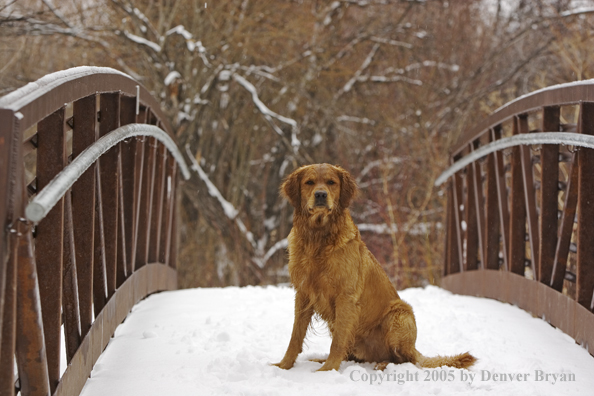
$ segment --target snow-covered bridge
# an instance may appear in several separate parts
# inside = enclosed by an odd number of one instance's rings
[[[344,362],[339,373],[311,373],[317,366],[306,359],[325,356],[330,340],[322,327],[310,337],[310,346],[293,370],[283,371],[268,364],[280,359],[292,326],[292,289],[282,287],[177,291],[157,294],[136,305],[147,294],[176,288],[176,196],[178,173],[191,176],[172,138],[172,132],[157,103],[141,85],[128,76],[112,69],[83,67],[49,75],[0,99],[0,319],[0,394],[33,395],[120,394],[260,394],[320,392],[354,394],[406,392],[411,393],[592,394],[594,387],[592,349],[594,345],[594,204],[594,83],[590,81],[548,88],[509,103],[462,137],[452,153],[452,166],[437,182],[449,180],[445,271],[442,286],[457,293],[488,297],[504,302],[453,295],[437,287],[404,290],[401,294],[416,310],[419,330],[418,348],[425,354],[448,354],[468,349],[481,360],[473,370],[419,369],[411,365],[392,365],[382,374],[365,365]],[[513,303],[531,314],[502,302]]]

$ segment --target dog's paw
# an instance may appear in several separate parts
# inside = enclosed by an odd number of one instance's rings
[[[295,362],[290,363],[282,361],[278,363],[272,363],[269,365],[274,366],[275,366],[285,370],[287,370],[293,367],[294,363]]]
[[[387,362],[381,362],[376,364],[374,368],[374,370],[379,371],[384,371],[390,363],[390,362],[385,361]]]
[[[323,364],[326,362],[326,359],[309,359],[309,361]]]
[[[334,370],[338,371],[340,366],[340,362],[337,364],[329,364],[329,362],[325,362],[321,368],[316,371],[329,371]]]

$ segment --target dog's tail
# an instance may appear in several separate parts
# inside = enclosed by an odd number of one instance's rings
[[[477,359],[468,352],[452,356],[446,356],[426,357],[420,353],[421,352],[416,351],[416,363],[420,366],[426,368],[437,368],[442,366],[446,366],[463,369],[466,369],[472,366],[477,360]]]

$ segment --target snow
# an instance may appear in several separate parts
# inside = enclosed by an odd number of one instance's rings
[[[260,100],[256,89],[253,85],[240,75],[234,73],[233,76],[234,80],[236,81],[246,89],[252,95],[252,99],[254,103],[258,108],[261,113],[267,116],[278,119],[278,120],[290,125],[295,128],[297,125],[296,121],[290,118],[281,115],[276,113],[271,110]]]
[[[213,197],[216,198],[222,207],[225,214],[229,219],[236,219],[238,215],[237,209],[228,201],[224,198],[218,189],[210,180],[208,176],[200,166],[195,157],[191,153],[187,144],[186,147],[186,152],[189,159],[191,160],[192,164],[191,168],[197,172],[199,176],[207,186],[209,194]]]
[[[486,145],[482,146],[461,158],[443,172],[436,180],[434,185],[439,186],[460,170],[469,164],[493,152],[511,147],[522,145],[556,144],[567,145],[573,145],[579,147],[584,147],[594,149],[594,137],[586,134],[567,132],[537,132],[515,135],[499,139]]]
[[[583,80],[559,84],[550,86],[528,93],[508,102],[497,109],[490,114],[494,114],[510,106],[515,103],[520,101],[530,96],[536,95],[543,92],[553,90],[584,85],[591,85],[594,83],[594,79],[590,79],[586,80]]]
[[[170,71],[164,80],[164,84],[167,86],[171,85],[175,80],[180,79],[181,79],[181,75],[179,72],[175,71]]]
[[[374,224],[362,223],[357,225],[360,232],[372,232],[378,234],[390,234],[399,232],[398,226],[395,224],[389,225],[384,223],[382,224]],[[410,235],[427,235],[431,229],[432,225],[439,229],[442,229],[442,224],[438,222],[439,223],[418,222],[420,223],[414,223],[412,226],[408,227],[405,226],[400,232],[406,233]]]
[[[193,37],[191,33],[187,31],[183,25],[179,25],[169,30],[164,34],[167,36],[176,33],[183,36],[186,40],[190,40]]]
[[[126,31],[124,31],[124,35],[129,39],[139,44],[145,45],[149,47],[155,51],[157,53],[161,51],[161,46],[149,40],[143,38],[139,36],[133,34]]]
[[[81,396],[124,395],[128,396],[175,395],[318,395],[473,395],[594,395],[594,359],[567,335],[514,306],[488,299],[455,295],[437,287],[405,289],[398,294],[415,309],[418,331],[417,347],[425,356],[453,354],[469,351],[480,360],[471,370],[445,368],[421,369],[409,363],[397,365],[390,364],[384,372],[374,371],[371,363],[343,362],[338,372],[315,372],[321,365],[307,359],[327,357],[331,342],[325,327],[317,322],[309,332],[307,344],[292,370],[282,370],[269,364],[280,361],[287,347],[292,329],[294,291],[287,287],[258,287],[184,290],[155,294],[137,304],[116,333],[97,362]]]
[[[29,103],[49,92],[56,87],[69,81],[75,80],[93,74],[118,74],[131,79],[133,78],[128,75],[113,68],[106,67],[80,66],[57,72],[48,74],[36,81],[29,83],[22,87],[0,98],[0,108],[11,109],[9,110],[17,111]]]

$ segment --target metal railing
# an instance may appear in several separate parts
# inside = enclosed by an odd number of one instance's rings
[[[457,293],[489,297],[512,303],[541,317],[570,335],[590,352],[594,352],[594,186],[594,82],[590,80],[545,88],[517,99],[500,108],[477,126],[464,134],[454,147],[450,159],[451,167],[438,178],[436,185],[448,182],[447,227],[443,287]]]
[[[0,293],[0,395],[76,395],[80,393],[95,363],[116,329],[136,302],[155,291],[176,288],[176,203],[177,175],[179,171],[188,179],[189,174],[183,159],[172,139],[172,130],[154,98],[130,76],[109,68],[82,67],[51,74],[0,99]],[[59,363],[64,349],[68,364],[63,374]],[[61,331],[66,344],[61,346]]]

